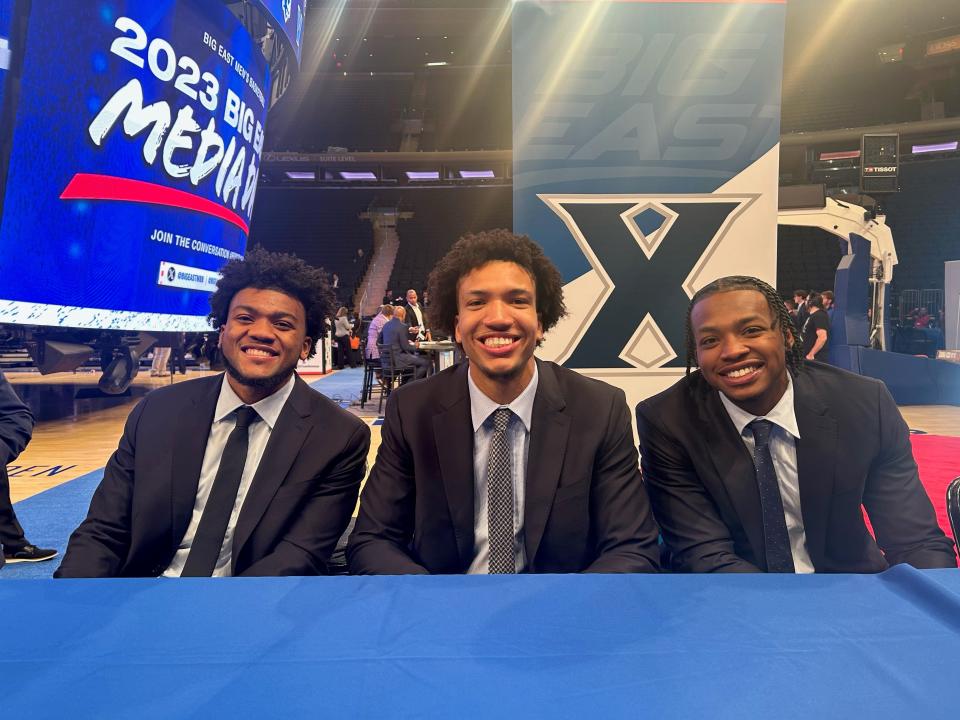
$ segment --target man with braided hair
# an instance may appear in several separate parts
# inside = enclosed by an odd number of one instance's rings
[[[202,576],[238,576],[312,575],[328,573],[328,559],[351,517],[365,469],[370,434],[366,424],[306,385],[294,372],[298,362],[313,355],[333,300],[325,275],[294,256],[256,249],[242,259],[228,262],[211,298],[210,319],[219,330],[219,345],[228,372],[151,391],[131,412],[118,447],[105,468],[103,479],[92,499],[88,516],[72,535],[57,577]]]
[[[884,383],[802,358],[801,340],[780,297],[771,286],[753,277],[731,276],[711,282],[692,297],[687,315],[687,376],[665,391],[636,406],[643,475],[675,569],[691,572],[877,572],[904,561],[919,568],[956,567],[953,544],[941,531],[917,473],[906,425]],[[861,507],[866,509],[875,535],[866,528]]]

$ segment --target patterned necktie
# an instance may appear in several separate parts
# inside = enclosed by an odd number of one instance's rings
[[[513,412],[506,408],[500,408],[494,412],[494,430],[490,445],[487,467],[488,518],[488,535],[489,547],[488,570],[490,574],[510,574],[516,572],[514,545],[514,497],[510,448],[507,436],[507,431]]]
[[[765,543],[767,572],[793,573],[795,570],[780,490],[769,445],[773,424],[767,420],[757,419],[748,424],[755,440],[755,451],[754,460],[761,505]]]
[[[206,503],[183,570],[180,577],[211,577],[220,555],[229,520],[235,505],[247,456],[249,426],[261,418],[255,409],[245,405],[236,410],[236,425],[228,438],[211,491]]]

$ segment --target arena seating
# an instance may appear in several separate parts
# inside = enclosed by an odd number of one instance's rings
[[[960,170],[960,160],[937,160],[929,162],[916,162],[903,165],[900,172],[901,192],[882,198],[887,211],[887,223],[891,227],[896,244],[899,262],[894,274],[893,283],[894,289],[919,288],[942,288],[944,280],[944,261],[960,259],[957,238],[960,233],[960,223],[956,211],[956,179]]]
[[[251,229],[249,247],[261,244],[268,249],[296,254],[312,265],[324,268],[329,274],[337,273],[340,279],[340,286],[337,293],[339,301],[346,305],[352,304],[352,295],[365,270],[372,251],[372,232],[370,223],[360,218],[374,197],[370,191],[330,189],[325,190],[290,188],[261,188],[256,199],[256,211]],[[357,255],[358,249],[363,251],[363,257]]]
[[[841,256],[840,244],[837,238],[820,229],[790,226],[778,226],[777,266],[777,283],[780,294],[785,297],[791,297],[794,290],[800,288],[820,291],[834,288],[835,273]]]
[[[460,236],[467,233],[496,228],[510,228],[512,224],[512,197],[510,188],[481,186],[466,188],[439,188],[426,192],[405,194],[404,210],[413,210],[413,218],[401,221],[398,226],[400,249],[388,286],[397,293],[404,293],[409,287],[421,291],[425,288],[428,275],[436,263]]]

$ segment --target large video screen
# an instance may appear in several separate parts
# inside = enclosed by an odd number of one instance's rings
[[[307,4],[307,0],[257,0],[260,4],[273,19],[273,25],[283,34],[294,51],[299,66],[302,53],[302,41]]]
[[[209,295],[226,260],[243,255],[255,198],[269,94],[269,71],[260,50],[239,22],[219,1],[191,0],[34,0],[30,11],[0,229],[0,322],[130,330],[206,330]]]

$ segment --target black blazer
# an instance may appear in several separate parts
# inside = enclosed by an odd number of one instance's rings
[[[393,318],[385,324],[380,333],[381,340],[382,344],[391,345],[397,348],[397,353],[416,354],[416,347],[410,340],[409,325],[396,318]]]
[[[655,571],[658,566],[657,532],[639,471],[627,404],[621,390],[550,363],[538,361],[539,381],[533,408],[527,470],[524,525],[525,547],[530,572],[541,573]],[[376,463],[362,493],[359,516],[347,550],[351,572],[367,574],[464,573],[472,563],[474,547],[474,500],[473,433],[467,375],[467,362],[419,382],[399,388],[389,399]]]
[[[128,418],[119,446],[106,466],[102,481],[92,499],[88,516],[70,538],[67,550],[55,577],[157,576],[167,568],[188,526],[193,511],[202,462],[223,376],[217,375],[154,390],[137,405]],[[325,572],[327,562],[354,509],[369,447],[370,430],[363,422],[311,389],[298,376],[291,394],[278,417],[239,515],[233,540],[233,575],[312,575]]]
[[[794,377],[794,403],[800,438],[796,443],[801,507],[808,552],[817,572],[879,572],[896,563],[907,562],[919,568],[956,567],[953,545],[939,528],[932,505],[920,483],[909,440],[909,431],[884,383],[815,362],[806,362],[803,371]],[[636,409],[641,448],[641,464],[657,519],[677,569],[694,572],[765,570],[765,555],[760,501],[752,459],[717,394],[696,371],[660,394],[640,403]],[[864,523],[860,504],[866,508],[876,535],[875,542]]]

